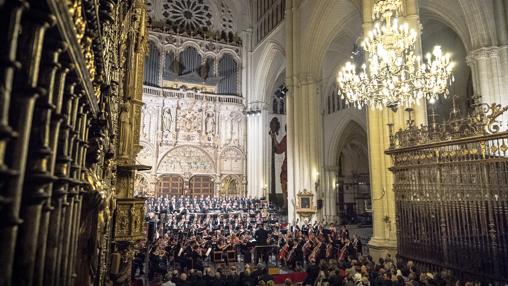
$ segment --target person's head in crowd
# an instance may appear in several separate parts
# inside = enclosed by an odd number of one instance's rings
[[[250,268],[246,268],[244,272],[244,274],[246,277],[250,277],[251,273],[251,272]]]
[[[419,279],[420,282],[423,283],[427,283],[427,277],[425,273],[421,273]]]
[[[186,281],[187,279],[187,274],[186,273],[182,273],[180,276],[180,280],[182,281]]]
[[[284,282],[284,286],[292,286],[292,280],[290,278],[286,278]]]
[[[370,284],[369,277],[366,275],[362,275],[362,277],[361,281],[363,285],[365,285],[369,286]]]
[[[356,273],[352,275],[351,278],[353,282],[361,282],[362,276],[360,273]]]

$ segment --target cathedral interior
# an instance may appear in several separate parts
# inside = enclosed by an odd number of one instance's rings
[[[508,0],[0,0],[0,286],[47,285],[312,285],[508,285]]]

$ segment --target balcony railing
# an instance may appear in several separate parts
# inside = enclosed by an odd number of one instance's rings
[[[166,88],[155,87],[149,86],[143,86],[143,95],[162,96],[168,98],[176,98],[180,99],[185,98],[189,98],[197,100],[202,100],[212,102],[228,103],[239,104],[243,105],[245,100],[241,97],[228,95],[212,94],[203,93],[192,91],[194,90],[183,91]]]

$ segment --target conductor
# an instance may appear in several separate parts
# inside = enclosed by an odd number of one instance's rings
[[[256,241],[256,254],[255,263],[258,264],[260,258],[264,259],[263,260],[267,265],[268,261],[268,250],[267,246],[268,236],[268,231],[260,224],[258,229],[254,232],[254,237]]]

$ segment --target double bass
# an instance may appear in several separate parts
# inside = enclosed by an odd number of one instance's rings
[[[348,252],[349,242],[348,240],[340,250],[338,254],[338,259],[339,261],[343,261],[347,258]]]
[[[286,241],[286,243],[279,252],[279,258],[278,256],[279,261],[286,261],[289,253],[290,252],[289,247],[289,245]]]
[[[323,242],[319,241],[312,251],[312,252],[309,256],[309,261],[313,260],[316,261],[318,257],[319,253],[322,243]]]

